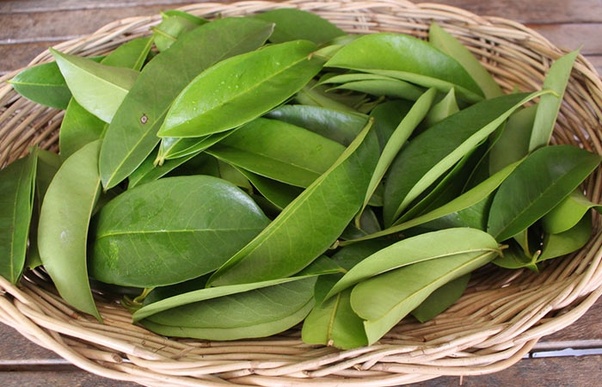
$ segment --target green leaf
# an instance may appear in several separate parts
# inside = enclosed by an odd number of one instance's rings
[[[192,154],[173,160],[169,160],[159,165],[155,165],[155,158],[153,154],[149,155],[145,161],[128,177],[128,190],[138,185],[154,181],[166,175],[192,159],[198,155],[198,153],[192,153]]]
[[[538,256],[537,261],[538,262],[566,255],[574,252],[580,249],[587,244],[592,234],[592,218],[588,215],[584,215],[580,221],[571,228],[563,232],[552,234],[546,234],[543,241],[543,247],[540,255]]]
[[[106,123],[83,107],[72,97],[67,107],[63,119],[59,133],[59,147],[61,158],[66,159],[85,145],[89,143],[100,139],[106,128]]]
[[[500,135],[492,146],[489,153],[489,173],[493,174],[506,166],[525,157],[529,154],[529,141],[537,109],[537,105],[531,105],[531,106],[518,110],[509,117]]]
[[[341,291],[374,276],[416,263],[473,252],[483,253],[489,251],[499,251],[498,244],[493,237],[482,231],[469,228],[452,228],[443,230],[426,233],[402,240],[382,249],[366,258],[348,271],[332,288],[326,297],[327,299]]]
[[[388,173],[384,196],[384,217],[385,225],[392,225],[412,202],[439,178],[463,157],[472,151],[492,133],[517,109],[525,103],[539,95],[540,93],[508,95],[480,102],[456,113],[415,137],[398,155],[392,164]]]
[[[429,89],[418,99],[390,136],[381,154],[369,184],[364,201],[364,207],[366,206],[373,195],[389,167],[402,147],[407,141],[415,129],[426,116],[430,109],[436,95],[436,89]]]
[[[316,106],[286,104],[272,110],[266,114],[266,117],[286,122],[306,129],[337,142],[345,146],[349,145],[366,125],[368,120],[366,115],[354,112],[343,111]]]
[[[154,58],[146,65],[117,112],[106,133],[100,156],[100,168],[103,186],[108,189],[118,184],[126,178],[145,160],[159,142],[157,132],[174,98],[202,71],[225,58],[255,49],[263,44],[272,30],[272,26],[258,20],[243,18],[224,18],[205,24],[183,36],[167,50]]]
[[[313,289],[315,282],[315,277],[311,277],[260,288],[193,303],[168,310],[143,319],[140,323],[149,329],[157,333],[170,336],[217,340],[234,340],[246,338],[267,337],[281,332],[292,327],[302,321],[307,315],[313,306]]]
[[[494,98],[502,95],[503,93],[500,87],[489,72],[475,57],[466,46],[436,23],[432,23],[429,30],[429,43],[446,54],[458,61],[460,64],[479,86],[486,98]]]
[[[369,345],[376,342],[400,321],[423,302],[433,292],[445,284],[455,279],[471,272],[490,262],[499,253],[485,249],[417,263],[387,272],[359,283],[351,291],[351,306],[358,315],[365,320],[364,325]]]
[[[284,209],[287,206],[297,197],[302,193],[303,189],[264,177],[245,170],[240,170],[241,173],[248,179],[261,195],[280,210]]]
[[[513,270],[525,268],[529,269],[535,272],[538,272],[538,268],[536,263],[537,255],[533,255],[531,254],[527,255],[522,247],[513,239],[508,241],[508,247],[502,251],[502,255],[493,260],[493,264],[503,268]]]
[[[425,119],[424,126],[428,128],[450,116],[460,110],[455,95],[455,90],[451,89],[441,100],[435,103],[429,111]]]
[[[409,35],[383,32],[361,36],[343,47],[326,63],[325,67],[343,68],[390,76],[417,84],[424,87],[436,87],[440,90],[447,92],[450,88],[455,87],[458,93],[473,101],[482,99],[482,93],[479,87],[459,63],[454,59],[421,40]]]
[[[529,151],[532,151],[540,147],[548,145],[553,132],[559,111],[562,104],[564,93],[568,83],[572,69],[579,52],[574,50],[573,52],[566,54],[555,61],[547,72],[543,87],[546,90],[552,90],[555,94],[547,94],[542,96],[538,106],[529,145]]]
[[[275,23],[275,30],[269,40],[273,43],[279,43],[302,39],[311,41],[319,45],[331,41],[336,38],[345,35],[345,32],[340,29],[329,21],[314,13],[294,8],[282,8],[256,14],[255,17],[266,21]]]
[[[0,236],[0,275],[13,284],[18,282],[24,269],[25,265],[30,227],[34,206],[35,183],[37,164],[37,152],[35,148],[28,156],[13,162],[0,171],[0,227],[1,231]]]
[[[235,186],[219,178],[201,175],[165,178],[128,190],[104,206],[99,213],[95,223],[93,254],[90,260],[90,272],[93,277],[105,283],[146,288],[176,283],[206,274],[216,269],[268,225],[269,221],[252,200]]]
[[[181,158],[200,153],[234,133],[237,129],[195,138],[162,137],[158,153],[154,161],[154,164],[162,165],[167,160],[171,160]]]
[[[470,279],[470,274],[466,274],[445,284],[436,290],[429,296],[415,309],[411,313],[417,320],[423,323],[434,318],[456,302],[464,293]]]
[[[350,289],[340,293],[321,304],[314,307],[304,321],[302,329],[302,339],[305,344],[318,344],[332,346],[342,349],[351,349],[368,345],[368,340],[364,331],[363,320],[358,317],[351,307],[350,298],[351,290]]]
[[[544,232],[551,234],[558,234],[567,231],[575,226],[586,214],[592,208],[599,212],[602,212],[602,206],[591,202],[581,191],[574,191],[541,219]]]
[[[32,101],[42,105],[59,109],[66,109],[72,95],[56,62],[50,62],[29,67],[21,71],[13,78],[9,82],[15,91],[24,97]]]
[[[91,113],[77,102],[74,98],[71,98],[65,112],[61,125],[59,135],[59,148],[62,159],[65,159],[86,144],[101,138],[107,126],[105,122]],[[121,45],[100,61],[104,65],[129,68],[135,70],[140,70],[148,55],[153,41],[149,38],[136,38]]]
[[[408,113],[413,105],[410,101],[396,100],[391,100],[380,103],[371,110],[370,115],[374,120],[374,130],[378,135],[380,147],[382,152],[390,138],[399,125],[402,120]]]
[[[456,227],[460,225],[468,226],[463,220],[466,216],[470,217],[475,214],[488,214],[483,207],[490,202],[490,198],[495,191],[520,163],[516,162],[508,166],[476,186],[445,204],[427,213],[381,231],[364,237],[349,241],[349,243],[355,243],[364,240],[373,239],[389,235],[397,234],[405,230],[432,222],[441,220]],[[341,245],[346,245],[346,242],[342,242]],[[453,220],[460,220],[457,223]]]
[[[155,45],[160,52],[167,50],[178,38],[187,32],[203,24],[207,23],[207,20],[195,16],[191,14],[176,10],[173,10],[162,13],[162,22],[152,28]]]
[[[333,87],[332,90],[349,90],[379,97],[386,97],[406,99],[411,100],[415,100],[423,93],[422,89],[417,87],[410,83],[397,79],[392,78],[387,80],[381,80],[377,79],[349,82]]]
[[[58,154],[47,150],[37,149],[37,163],[35,179],[35,195],[32,221],[30,226],[29,235],[29,250],[26,259],[25,266],[29,268],[34,268],[42,265],[38,245],[38,226],[41,207],[43,200],[49,186],[61,164],[61,159]]]
[[[332,167],[322,175],[289,205],[280,214],[262,233],[237,253],[214,274],[208,285],[212,286],[259,281],[287,276],[296,273],[326,251],[337,239],[361,206],[370,177],[378,157],[378,146],[376,138],[368,125],[346,150]]]
[[[575,190],[580,183],[600,164],[600,156],[570,145],[546,146],[537,150],[524,160],[502,184],[495,195],[491,206],[488,224],[488,232],[495,236],[498,241],[503,241],[517,234],[530,226],[555,207]]]
[[[221,160],[259,175],[266,177],[288,184],[301,187],[307,187],[328,169],[335,162],[345,149],[343,145],[302,128],[281,121],[262,118],[257,118],[237,130],[229,136],[210,148],[206,152]]]
[[[264,47],[258,50],[236,56],[220,62],[200,74],[183,90],[174,101],[168,112],[164,122],[158,133],[159,137],[199,137],[232,129],[256,118],[282,103],[298,91],[322,69],[322,61],[311,57],[311,53],[316,50],[316,45],[308,41],[294,41]]]
[[[99,140],[86,145],[63,162],[49,186],[42,204],[38,230],[38,246],[41,259],[45,269],[48,273],[62,298],[76,309],[95,316],[98,320],[102,320],[94,302],[88,277],[87,264],[88,230],[91,217],[101,191],[97,160],[100,146]]]
[[[87,58],[61,53],[53,49],[50,49],[73,96],[81,106],[105,122],[110,122],[139,74],[136,70],[104,65]]]
[[[120,45],[112,52],[102,59],[100,63],[107,66],[121,67],[131,69],[136,71],[140,71],[145,63],[152,47],[153,39],[148,37],[139,37],[131,40]]]

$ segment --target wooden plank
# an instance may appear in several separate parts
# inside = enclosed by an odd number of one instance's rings
[[[146,6],[150,7],[155,6],[163,6],[167,5],[171,7],[179,5],[185,5],[194,2],[190,0],[122,0],[118,1],[62,0],[50,2],[46,0],[19,0],[17,1],[4,1],[0,2],[0,13],[18,13],[41,12],[73,10],[90,9],[129,8],[135,6]],[[204,2],[202,0],[196,2]]]

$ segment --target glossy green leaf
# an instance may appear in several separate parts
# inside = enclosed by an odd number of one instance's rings
[[[429,30],[429,44],[445,53],[459,62],[460,64],[474,80],[478,84],[486,98],[494,98],[502,95],[503,93],[500,87],[489,72],[476,58],[466,46],[436,23],[432,23]]]
[[[313,289],[315,282],[315,278],[304,278],[275,285],[198,302],[170,309],[164,312],[153,315],[139,322],[154,332],[170,336],[217,340],[235,340],[244,338],[267,337],[281,332],[292,327],[302,321],[307,315],[313,306]]]
[[[370,177],[378,157],[378,142],[368,125],[346,150],[332,167],[322,175],[289,205],[280,214],[260,235],[239,251],[213,275],[209,285],[221,285],[259,281],[288,276],[297,272],[317,258],[333,244],[361,206]]]
[[[574,191],[577,187],[600,163],[600,156],[570,145],[546,146],[537,150],[524,160],[502,184],[495,195],[491,206],[488,224],[488,232],[495,236],[497,240],[503,241],[517,234],[531,225],[551,210]]]
[[[104,65],[87,58],[66,54],[50,49],[73,96],[81,106],[105,122],[110,122],[136,79],[139,73],[131,69]]]
[[[329,42],[338,37],[345,35],[345,32],[340,29],[329,21],[314,13],[294,8],[281,8],[260,13],[254,17],[270,22],[275,23],[275,30],[269,40],[273,43],[279,43],[302,39],[311,41],[317,44],[321,44]]]
[[[572,69],[579,52],[573,51],[557,59],[548,70],[544,81],[543,88],[547,90],[552,90],[555,94],[547,94],[542,96],[537,109],[529,144],[529,151],[532,151],[540,147],[548,145],[551,138],[560,108],[562,104],[564,93],[569,81]]]
[[[583,193],[577,190],[573,192],[542,218],[542,228],[546,233],[557,234],[567,231],[575,226],[586,214],[590,209],[594,209],[599,212],[602,212],[602,205],[596,204],[590,201]]]
[[[368,340],[364,331],[363,322],[352,309],[350,301],[351,290],[349,289],[340,293],[321,304],[314,307],[304,321],[302,329],[302,339],[304,343],[311,344],[318,344],[332,346],[342,349],[350,349],[368,345]]]
[[[146,65],[117,112],[105,135],[100,157],[100,169],[104,188],[108,189],[120,183],[145,160],[159,142],[157,132],[174,98],[202,71],[225,58],[255,49],[261,46],[270,34],[273,27],[261,21],[243,18],[224,18],[205,24],[181,37],[167,50],[157,56]]]
[[[26,98],[42,105],[60,109],[66,109],[72,95],[60,71],[56,62],[50,62],[29,67],[21,71],[13,78],[9,82],[15,91]]]
[[[430,109],[436,95],[436,89],[429,89],[417,100],[410,110],[401,121],[389,138],[381,154],[369,184],[364,201],[364,207],[366,206],[380,183],[386,172],[402,147],[408,140],[416,128],[425,117]]]
[[[411,313],[417,320],[423,323],[434,318],[455,303],[464,293],[468,285],[470,278],[470,274],[466,274],[445,284],[436,290],[429,296],[415,309]]]
[[[402,240],[382,249],[363,260],[348,271],[332,288],[328,294],[328,298],[347,288],[367,279],[386,272],[417,263],[474,252],[480,253],[499,250],[498,244],[493,237],[483,231],[469,228],[452,228],[422,234]]]
[[[0,230],[3,230],[0,234],[0,275],[15,285],[19,281],[25,266],[30,227],[34,206],[35,184],[37,164],[37,151],[35,148],[29,155],[13,162],[0,171]]]
[[[105,122],[91,113],[77,102],[74,98],[71,98],[65,112],[61,125],[59,135],[59,148],[62,159],[65,159],[86,144],[101,138],[107,126]],[[135,70],[140,70],[148,56],[152,43],[151,38],[136,38],[121,45],[99,62],[104,65],[129,68]]]
[[[351,291],[351,304],[354,311],[365,320],[364,325],[369,344],[373,344],[418,306],[434,291],[450,281],[469,273],[490,262],[499,254],[489,249],[484,249],[417,263],[384,273],[359,283]]]
[[[587,244],[592,234],[592,220],[588,213],[576,224],[571,228],[563,232],[552,234],[546,234],[543,241],[543,247],[541,253],[537,258],[537,262],[563,256],[577,251]]]
[[[160,52],[167,50],[181,35],[207,22],[207,20],[197,17],[191,14],[176,10],[172,10],[162,14],[162,21],[156,26],[152,28],[155,45]]]
[[[311,57],[311,53],[316,50],[316,45],[308,41],[294,41],[267,46],[262,49],[239,55],[220,62],[200,74],[182,91],[174,101],[168,112],[164,122],[158,133],[162,137],[199,137],[232,129],[248,122],[262,115],[291,97],[322,69],[322,61]]]
[[[342,145],[303,128],[277,120],[258,118],[246,124],[224,139],[205,151],[221,160],[259,175],[266,177],[288,184],[301,187],[307,187],[328,169],[335,162],[346,148]]]
[[[480,102],[456,113],[420,134],[400,152],[390,167],[385,187],[384,206],[384,217],[385,225],[391,226],[403,212],[414,200],[463,157],[472,151],[492,133],[517,109],[525,103],[539,95],[541,93],[508,95]]]
[[[201,175],[165,178],[130,189],[113,200],[102,208],[95,222],[93,254],[90,260],[90,273],[96,279],[103,282],[125,286],[150,287],[166,285],[184,281],[213,271],[266,227],[269,221],[252,200],[235,186],[219,178]]]
[[[368,120],[366,115],[355,112],[342,111],[316,106],[285,104],[269,112],[266,116],[268,118],[277,119],[306,129],[337,142],[345,146],[349,145],[366,125]]]
[[[498,171],[507,165],[519,160],[528,155],[529,151],[529,143],[535,117],[537,110],[537,105],[532,105],[519,110],[510,116],[498,138],[496,139],[489,152],[489,173],[492,174]]]
[[[89,313],[101,321],[101,317],[96,307],[88,277],[87,265],[88,231],[91,217],[101,191],[100,179],[97,165],[100,142],[96,141],[86,145],[63,162],[49,186],[43,201],[40,215],[38,231],[38,246],[41,259],[45,269],[48,273],[62,298],[75,308],[83,312]]]
[[[431,46],[425,42],[408,34],[382,33],[364,35],[341,48],[326,64],[326,67],[341,68],[371,72],[375,69],[377,74],[389,76],[412,82],[425,87],[435,87],[444,88],[446,92],[452,87],[456,87],[459,93],[468,97],[472,100],[482,99],[482,93],[479,87],[472,78],[456,60]]]

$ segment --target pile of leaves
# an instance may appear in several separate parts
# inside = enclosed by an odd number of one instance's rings
[[[294,9],[280,9],[256,15],[207,20],[179,11],[168,11],[149,36],[132,39],[104,57],[84,58],[51,50],[56,61],[27,68],[10,81],[17,92],[38,103],[65,110],[59,136],[59,155],[37,148],[0,172],[1,275],[16,284],[26,269],[43,266],[63,299],[75,308],[102,320],[92,293],[95,287],[120,293],[135,322],[159,334],[216,340],[271,336],[301,323],[303,341],[349,348],[373,344],[409,314],[423,322],[434,317],[462,296],[472,272],[486,265],[537,270],[539,262],[571,253],[586,245],[592,233],[592,209],[600,210],[578,187],[599,166],[600,156],[571,145],[548,145],[577,53],[571,52],[553,62],[541,90],[505,93],[466,47],[435,23],[430,28],[428,41],[395,32],[351,36],[318,15]]]

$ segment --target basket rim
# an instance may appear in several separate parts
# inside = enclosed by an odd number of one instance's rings
[[[520,282],[509,297],[518,298],[518,306],[497,311],[485,311],[484,316],[492,315],[495,323],[461,333],[450,330],[436,334],[421,347],[410,340],[404,347],[387,341],[372,348],[344,351],[300,345],[296,335],[273,338],[277,343],[319,354],[318,358],[282,364],[267,364],[260,360],[214,361],[214,370],[231,376],[235,383],[269,385],[283,383],[302,384],[303,378],[320,378],[313,385],[334,385],[340,381],[339,374],[346,378],[365,372],[358,385],[364,385],[368,379],[379,385],[397,385],[445,375],[476,375],[498,371],[510,367],[532,349],[540,338],[565,327],[581,317],[602,295],[602,235],[598,224],[597,236],[585,247],[588,265],[565,261],[559,271],[578,271],[579,275],[555,290],[549,280],[536,282],[535,286],[550,292],[535,310],[516,312],[519,307],[529,304],[533,296],[520,290],[528,285]],[[155,346],[145,347],[139,343],[161,341],[138,331],[135,341],[129,342],[123,337],[133,333],[123,328],[123,320],[128,317],[111,305],[103,305],[103,312],[114,325],[99,330],[90,319],[72,310],[49,291],[44,290],[39,281],[31,277],[17,287],[0,278],[0,322],[13,327],[30,340],[55,352],[84,370],[110,378],[152,385],[168,382],[177,385],[224,385],[212,375],[209,365],[194,369],[199,360],[178,354],[184,360],[177,366],[196,371],[198,379],[193,382],[184,374],[167,369],[172,366],[174,353],[157,351]],[[277,3],[267,1],[240,1],[232,3],[199,3],[177,8],[195,14],[225,15],[287,7],[316,10],[325,14],[338,12],[343,5],[358,12],[358,18],[370,19],[370,11],[359,12],[355,7],[372,10],[388,8],[403,9],[409,19],[426,13],[434,20],[452,18],[453,23],[444,23],[463,33],[501,34],[506,32],[511,40],[522,41],[529,36],[529,43],[553,59],[564,53],[541,35],[519,23],[498,17],[479,16],[456,7],[441,4],[415,3],[404,0],[374,0],[362,3],[343,0],[317,2],[291,0]],[[80,51],[108,47],[116,41],[147,33],[150,26],[160,22],[160,14],[117,20],[88,35],[55,45],[57,49]],[[602,92],[602,82],[596,68],[580,53],[575,69],[591,89]],[[9,85],[3,84],[20,70],[16,70],[0,78],[0,108],[9,105],[14,100]],[[47,49],[31,61],[27,67],[50,60]],[[243,349],[266,344],[265,340],[236,343]],[[181,352],[199,350],[198,344],[191,349],[185,339],[177,350]],[[222,348],[230,345],[221,343],[202,343],[201,347]],[[503,320],[504,315],[516,313],[513,326]],[[414,325],[392,333],[403,338]],[[465,355],[468,348],[482,356],[477,360]],[[512,289],[511,278],[505,277],[500,285]],[[602,97],[593,96],[592,101],[602,107]],[[452,312],[470,307],[465,303],[456,307]],[[81,349],[91,341],[99,347]],[[599,141],[593,145],[602,154]],[[0,139],[4,129],[0,120]],[[441,325],[448,324],[446,314]],[[594,188],[600,196],[600,185]],[[547,318],[553,312],[559,315]]]

